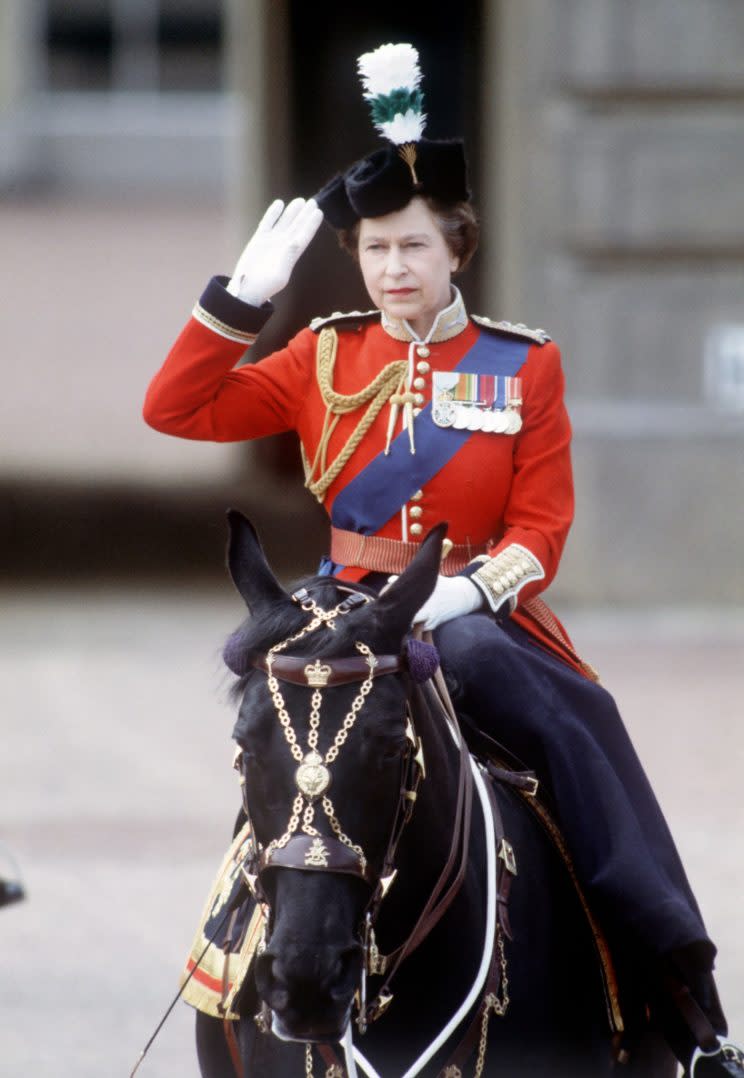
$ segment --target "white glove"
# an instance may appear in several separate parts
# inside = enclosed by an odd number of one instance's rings
[[[439,575],[433,592],[414,617],[414,624],[423,622],[423,630],[432,630],[441,624],[459,616],[473,612],[481,608],[485,602],[483,596],[478,588],[469,578],[462,576],[447,577]]]
[[[286,286],[297,261],[314,236],[323,218],[323,214],[313,199],[296,198],[285,207],[282,200],[275,200],[269,207],[241,255],[226,290],[241,300],[254,306],[259,306]]]

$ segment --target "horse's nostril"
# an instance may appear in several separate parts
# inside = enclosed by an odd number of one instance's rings
[[[280,964],[270,952],[265,952],[256,959],[256,983],[260,996],[275,1010],[282,1010],[288,1006],[290,997],[285,978],[282,976]]]
[[[335,999],[342,999],[352,991],[359,977],[362,951],[360,945],[353,945],[340,953],[336,962],[330,982],[330,994]]]

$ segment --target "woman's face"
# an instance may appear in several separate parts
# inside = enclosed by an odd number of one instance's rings
[[[374,305],[393,318],[406,320],[420,339],[425,337],[439,312],[451,303],[450,276],[457,268],[458,260],[451,252],[434,216],[424,201],[417,196],[402,210],[380,217],[361,219],[358,246],[359,261],[365,285]]]

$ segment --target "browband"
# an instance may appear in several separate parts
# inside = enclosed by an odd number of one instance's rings
[[[253,661],[253,666],[267,673],[271,672],[278,679],[300,685],[318,688],[341,685],[364,680],[370,676],[377,677],[399,672],[406,667],[402,655],[388,655],[375,656],[375,665],[370,672],[370,664],[366,658],[361,656],[323,660],[284,655],[275,655],[269,667],[265,655],[259,655]]]

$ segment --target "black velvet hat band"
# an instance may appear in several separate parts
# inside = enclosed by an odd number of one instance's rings
[[[422,138],[411,144],[415,149],[415,161],[412,168],[403,157],[399,147],[388,144],[350,166],[345,173],[337,175],[314,196],[328,223],[337,229],[351,228],[361,217],[374,218],[402,209],[418,194],[429,196],[447,205],[470,199],[464,147],[461,140],[430,140]]]

